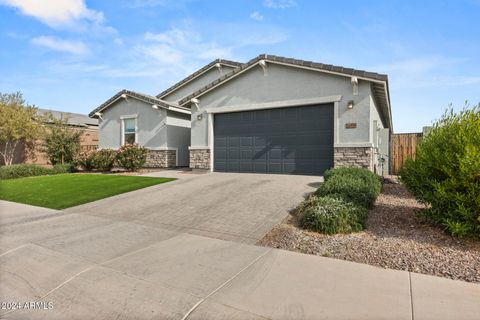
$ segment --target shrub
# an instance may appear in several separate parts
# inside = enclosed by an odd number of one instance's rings
[[[356,204],[365,208],[371,208],[373,205],[380,192],[380,188],[374,187],[359,177],[348,175],[350,174],[339,174],[337,175],[331,175],[320,187],[315,193],[319,196],[327,196],[339,199]]]
[[[125,145],[120,148],[117,154],[116,162],[118,166],[131,171],[135,171],[142,167],[146,162],[148,150],[146,148],[139,146],[135,144],[131,144],[129,145]]]
[[[456,114],[451,110],[446,112],[439,120],[435,122],[430,132],[424,136],[416,151],[416,160],[409,159],[405,164],[400,173],[401,181],[406,185],[410,192],[422,202],[431,205],[428,209],[421,212],[426,216],[441,224],[451,235],[480,237],[480,104],[471,108],[465,108]]]
[[[96,151],[94,150],[90,150],[88,151],[84,151],[80,152],[75,156],[74,163],[76,166],[88,171],[91,171],[94,167],[94,158]]]
[[[300,222],[301,227],[328,234],[343,233],[348,233],[362,230],[367,214],[367,210],[366,209],[344,201],[342,200],[329,197],[322,197],[312,196],[301,205],[300,212],[301,217]]]
[[[101,171],[110,171],[114,165],[116,158],[117,151],[110,149],[102,149],[96,151],[93,156],[93,167],[98,170]]]
[[[0,179],[12,179],[25,177],[34,176],[46,175],[55,174],[54,170],[50,168],[42,167],[37,165],[31,164],[18,164],[14,165],[4,166],[0,167]]]
[[[379,194],[382,186],[380,177],[368,169],[356,167],[342,167],[340,168],[333,168],[325,171],[324,176],[325,181],[330,179],[331,177],[339,175],[346,175],[351,177],[355,177],[363,180],[367,184],[371,187]]]
[[[75,172],[75,169],[73,165],[71,164],[66,163],[64,164],[58,164],[54,165],[52,169],[54,174],[58,174],[69,173]]]

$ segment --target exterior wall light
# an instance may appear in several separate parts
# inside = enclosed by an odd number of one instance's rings
[[[353,109],[354,105],[354,101],[353,100],[349,100],[347,104],[347,109],[349,109],[349,110]]]
[[[152,105],[152,109],[158,110],[159,109],[158,105],[154,104]]]
[[[126,99],[127,99],[127,95],[125,94],[123,94],[122,93],[121,98]]]
[[[199,114],[198,116],[197,114],[197,120],[200,121],[203,119],[203,114]]]

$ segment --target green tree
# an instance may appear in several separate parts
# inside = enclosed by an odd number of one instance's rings
[[[35,142],[41,133],[42,129],[42,125],[36,118],[36,107],[27,105],[20,91],[13,93],[0,93],[0,154],[5,165],[11,165],[15,154],[21,146],[25,147],[27,153],[31,153],[35,147]]]
[[[55,165],[56,164],[73,163],[75,157],[80,150],[80,139],[84,131],[68,125],[68,118],[62,115],[60,119],[54,117],[50,114],[46,114],[44,120],[47,124],[47,128],[45,131],[42,151],[46,154],[51,164]]]

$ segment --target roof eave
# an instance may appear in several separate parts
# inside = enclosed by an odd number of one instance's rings
[[[218,64],[234,68],[237,68],[243,64],[238,62],[233,61],[220,59],[216,59],[183,79],[168,88],[157,95],[156,96],[157,98],[162,99],[172,93],[204,74],[213,68]]]
[[[108,100],[98,107],[93,110],[93,111],[89,113],[89,117],[94,118],[98,118],[97,113],[101,112],[110,107],[121,98],[125,94],[126,96],[146,103],[155,104],[164,109],[176,112],[192,114],[191,113],[190,109],[180,106],[174,105],[163,100],[152,97],[142,94],[124,89],[120,91]]]

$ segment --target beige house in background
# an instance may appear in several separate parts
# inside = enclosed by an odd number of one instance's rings
[[[45,115],[49,113],[56,119],[68,119],[67,122],[68,125],[79,130],[83,130],[83,133],[81,137],[81,151],[97,149],[99,140],[98,133],[98,120],[94,119],[82,114],[65,112],[55,110],[43,109],[36,109],[40,115]],[[24,144],[19,145],[13,160],[13,164],[18,164],[22,163],[43,165],[45,166],[50,164],[45,154],[38,149],[42,142],[38,139],[37,143],[37,147],[33,154],[28,155]],[[0,165],[4,165],[3,159],[0,159]]]

